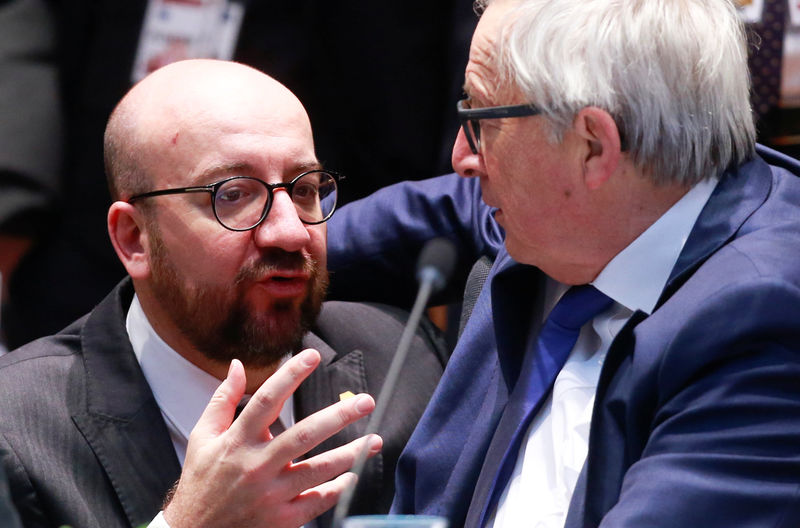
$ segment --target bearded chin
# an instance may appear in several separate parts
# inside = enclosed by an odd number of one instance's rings
[[[256,368],[273,365],[281,360],[285,355],[297,352],[302,346],[302,339],[317,319],[327,288],[327,270],[315,272],[311,278],[306,296],[298,307],[296,302],[275,301],[265,310],[255,311],[248,307],[246,302],[240,295],[224,321],[219,324],[219,341],[213,349],[206,345],[197,348],[210,359],[227,363],[236,358],[241,360],[245,366]]]
[[[200,353],[209,359],[227,365],[233,359],[240,359],[246,367],[257,368],[275,365],[286,355],[300,350],[304,336],[316,321],[328,286],[327,269],[320,269],[314,261],[305,261],[304,266],[309,273],[308,289],[301,302],[274,301],[261,310],[256,310],[247,302],[245,284],[239,281],[227,288],[211,288],[187,285],[181,278],[168,256],[158,237],[151,243],[153,250],[151,263],[152,287],[161,304],[165,307],[177,327]]]

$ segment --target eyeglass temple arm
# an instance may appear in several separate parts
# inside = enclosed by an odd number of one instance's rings
[[[140,199],[144,198],[164,195],[203,192],[213,192],[212,186],[198,186],[196,187],[191,187],[171,189],[166,189],[148,192],[133,196],[127,200],[128,203],[132,203]]]

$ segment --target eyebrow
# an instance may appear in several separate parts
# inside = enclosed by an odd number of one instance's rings
[[[205,184],[212,183],[219,175],[226,174],[237,173],[248,176],[252,176],[257,172],[252,164],[243,162],[224,164],[213,166],[202,172],[196,179],[197,184]],[[317,160],[312,161],[293,164],[290,169],[285,172],[283,180],[288,181],[300,174],[312,170],[321,170],[324,166]]]
[[[218,175],[226,173],[230,173],[241,172],[247,174],[252,174],[254,170],[251,164],[245,163],[234,163],[230,164],[215,165],[201,172],[195,179],[198,184],[210,183]]]
[[[472,86],[466,78],[462,87],[462,91],[464,95],[471,103],[471,107],[473,106],[473,102],[477,101],[477,107],[485,106],[485,102],[483,105],[483,100],[481,97],[477,97],[471,92]]]
[[[313,160],[315,161],[309,162],[301,163],[294,166],[292,171],[293,175],[292,177],[299,175],[300,173],[312,170],[319,170],[323,169],[322,163],[317,160]]]

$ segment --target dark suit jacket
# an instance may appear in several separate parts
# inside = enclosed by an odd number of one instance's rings
[[[55,336],[43,338],[0,358],[0,447],[12,494],[25,526],[57,527],[67,523],[75,528],[136,526],[150,521],[160,509],[164,496],[180,475],[179,463],[158,407],[129,344],[124,319],[134,290],[127,279],[89,314]],[[403,327],[404,315],[392,308],[346,303],[325,303],[317,325],[307,336],[303,345],[317,348],[323,357],[321,365],[294,395],[298,419],[338,400],[343,391],[378,393]],[[427,327],[417,334],[401,383],[387,413],[386,423],[379,432],[384,437],[384,451],[371,462],[357,494],[353,512],[387,511],[393,494],[393,474],[396,460],[430,396],[443,368],[443,351]],[[353,424],[316,449],[312,454],[358,437],[367,426],[364,420]]]
[[[20,528],[22,525],[18,515],[12,504],[8,482],[5,473],[0,466],[0,525],[4,528]]]
[[[774,166],[758,158],[724,175],[698,219],[652,315],[636,312],[611,345],[597,387],[587,460],[570,505],[566,528],[643,526],[800,527],[800,189],[800,164],[770,151],[758,149]],[[427,184],[404,184],[340,211],[329,228],[329,258],[339,290],[354,286],[351,273],[366,277],[365,266],[380,267],[384,284],[396,286],[395,276],[409,260],[399,260],[398,247],[413,254],[413,246],[438,233],[458,240],[466,263],[482,251],[498,256],[441,382],[398,464],[398,488],[394,510],[442,514],[451,518],[451,527],[481,526],[494,475],[518,418],[505,411],[525,354],[530,353],[538,329],[529,327],[533,311],[541,311],[540,270],[515,263],[498,243],[502,238],[488,208],[479,202],[478,181],[443,177]]]

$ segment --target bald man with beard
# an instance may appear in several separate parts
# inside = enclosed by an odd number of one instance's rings
[[[364,445],[373,457],[357,491],[354,512],[386,512],[392,499],[395,462],[440,377],[446,355],[430,326],[419,331],[381,434],[361,437],[375,402],[368,394],[379,390],[404,325],[405,314],[383,306],[322,302],[327,284],[325,222],[334,211],[340,176],[323,168],[315,155],[309,119],[299,100],[277,81],[247,66],[221,61],[198,60],[175,63],[148,76],[125,96],[109,119],[104,144],[109,184],[114,201],[108,212],[108,232],[115,249],[129,276],[93,311],[58,334],[36,341],[0,358],[0,444],[14,502],[26,526],[110,527],[115,526],[252,526],[297,527],[311,521],[321,528],[330,518],[317,516],[330,509],[354,476],[347,472]]]

